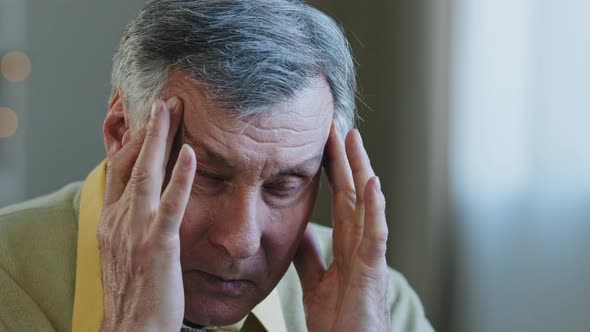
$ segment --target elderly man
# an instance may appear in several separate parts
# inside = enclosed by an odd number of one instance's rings
[[[385,257],[387,234],[383,195],[357,131],[353,129],[355,85],[354,67],[347,41],[334,21],[315,9],[295,0],[163,0],[150,2],[128,26],[114,58],[113,92],[103,129],[107,160],[96,168],[82,184],[73,184],[52,195],[0,211],[0,327],[5,330],[144,331],[214,330],[277,331],[431,331],[415,293],[400,275],[387,267]],[[322,168],[326,171],[332,192],[333,230],[308,223],[317,192]]]

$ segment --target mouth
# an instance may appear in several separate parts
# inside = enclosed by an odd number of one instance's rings
[[[199,286],[203,287],[208,290],[217,295],[235,296],[239,296],[241,295],[250,288],[254,287],[254,283],[252,281],[245,279],[240,279],[215,275],[199,270],[191,270],[184,273],[199,280]]]

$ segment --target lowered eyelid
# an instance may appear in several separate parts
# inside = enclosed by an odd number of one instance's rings
[[[300,186],[305,184],[309,182],[312,178],[308,176],[300,175],[292,175],[287,177],[289,177],[290,178],[277,179],[273,181],[270,181],[264,185],[267,187],[278,187],[282,186],[292,188]]]
[[[197,174],[208,177],[213,179],[224,180],[226,179],[224,177],[214,173],[208,171],[202,168],[198,169],[197,170]]]

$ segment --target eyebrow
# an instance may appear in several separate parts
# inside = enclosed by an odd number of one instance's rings
[[[233,163],[232,163],[221,155],[209,150],[204,144],[200,144],[200,149],[205,153],[207,161],[223,168],[233,169],[236,168]]]
[[[320,162],[323,158],[323,154],[318,154],[318,155],[308,159],[296,165],[277,172],[271,175],[271,177],[290,175],[299,175],[303,173],[306,173],[309,169],[313,167],[315,169]]]
[[[184,135],[184,140],[194,147],[198,147],[198,150],[195,150],[195,152],[200,151],[204,152],[208,162],[210,162],[218,166],[223,168],[232,169],[236,168],[234,164],[221,155],[212,151],[208,148],[204,142],[196,141],[184,130],[183,137]],[[198,157],[197,162],[198,164]]]

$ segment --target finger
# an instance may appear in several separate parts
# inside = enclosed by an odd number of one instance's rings
[[[356,199],[356,203],[354,223],[359,235],[364,225],[364,218],[365,214],[364,197],[365,189],[367,182],[374,174],[367,154],[364,148],[360,134],[357,129],[352,129],[348,134],[345,141],[346,154],[351,168],[355,185]]]
[[[346,155],[344,144],[339,132],[335,123],[333,121],[328,140],[326,150],[326,172],[329,182],[332,195],[332,202],[335,230],[341,222],[354,217],[354,208],[356,199],[356,195],[352,173]]]
[[[196,157],[194,151],[185,143],[181,149],[177,162],[176,161],[169,184],[163,194],[160,204],[157,221],[157,228],[166,234],[178,234],[179,229],[188,203],[196,170]]]
[[[162,193],[168,185],[174,167],[178,159],[184,140],[184,134],[183,136],[184,129],[182,121],[182,116],[180,116],[180,120],[178,126],[176,134],[172,141],[168,155],[168,159],[166,167],[165,176],[164,182],[162,188]]]
[[[107,164],[105,188],[105,192],[104,205],[107,206],[119,200],[126,188],[134,165],[140,152],[146,134],[146,130],[142,128],[135,137],[129,138],[128,133],[125,134],[122,148],[114,155],[110,159]]]
[[[295,267],[299,276],[304,294],[309,290],[314,289],[320,282],[326,270],[325,264],[321,254],[320,248],[312,229],[310,225],[308,224],[293,261]]]
[[[388,228],[385,213],[385,200],[378,177],[374,176],[368,182],[365,191],[365,222],[363,236],[359,249],[359,253],[370,266],[376,266],[385,263],[385,257],[388,234]]]
[[[169,109],[162,100],[158,100],[152,105],[151,114],[144,143],[132,173],[133,193],[137,200],[134,205],[136,212],[141,214],[150,213],[156,209],[160,201],[161,189],[164,176],[164,166],[166,149],[170,125],[170,114]]]
[[[351,168],[355,186],[355,190],[357,194],[357,206],[362,205],[364,198],[365,187],[369,179],[375,175],[370,163],[370,161],[363,145],[361,136],[357,129],[352,129],[348,134],[346,138],[346,154]]]
[[[163,165],[164,169],[164,174],[170,163],[169,163],[174,147],[173,145],[177,144],[182,141],[177,139],[178,134],[180,130],[183,117],[183,104],[182,100],[176,97],[173,97],[167,101],[166,105],[169,109],[170,113],[170,127],[167,138],[166,143],[165,161]],[[173,167],[175,160],[171,164]],[[177,149],[181,146],[177,145]],[[175,104],[175,107],[170,105]],[[172,100],[176,98],[176,101]],[[178,153],[178,149],[176,152]]]

